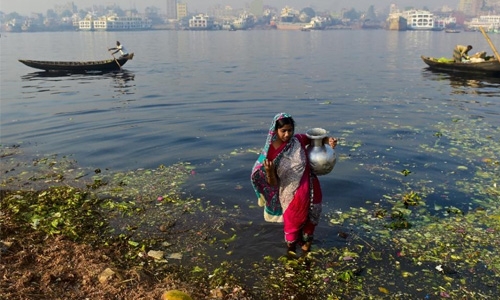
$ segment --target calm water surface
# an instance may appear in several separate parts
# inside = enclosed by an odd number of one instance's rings
[[[323,127],[342,140],[336,152],[341,157],[333,172],[321,177],[326,210],[341,210],[379,199],[387,192],[400,187],[400,181],[384,178],[372,170],[377,166],[389,166],[395,170],[411,169],[415,177],[441,183],[449,171],[467,163],[462,158],[421,151],[420,144],[434,144],[437,124],[456,116],[482,120],[497,128],[500,124],[500,81],[492,79],[465,79],[427,71],[419,55],[451,57],[452,48],[458,43],[474,45],[474,50],[492,52],[480,33],[447,34],[442,32],[336,31],[293,32],[256,30],[229,32],[154,31],[112,33],[84,32],[1,34],[1,145],[21,144],[24,149],[33,153],[71,155],[82,165],[115,171],[155,167],[189,160],[198,170],[186,187],[189,193],[229,205],[252,205],[256,200],[248,178],[257,155],[247,150],[261,150],[271,118],[278,112],[285,111],[294,115],[300,132],[312,127]],[[107,50],[118,39],[136,56],[124,66],[123,72],[100,75],[51,75],[23,66],[17,59],[55,60],[91,60],[111,57]],[[458,192],[448,199],[459,206],[469,201]],[[263,223],[260,210],[250,209],[247,218]],[[281,237],[281,228],[269,226],[273,236]],[[500,45],[500,35],[491,35],[494,45]],[[319,234],[326,236],[327,228],[322,226]],[[229,155],[236,150],[241,155]]]

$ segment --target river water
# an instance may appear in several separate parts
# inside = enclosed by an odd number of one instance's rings
[[[1,146],[20,144],[24,150],[32,153],[70,155],[82,166],[119,171],[168,165],[181,161],[190,162],[197,170],[185,188],[189,193],[224,205],[250,207],[256,200],[249,181],[250,170],[265,139],[271,120],[276,113],[284,111],[293,115],[297,123],[297,131],[302,132],[312,127],[322,127],[341,139],[337,151],[339,159],[333,173],[321,177],[326,212],[362,206],[368,201],[378,201],[385,194],[401,188],[401,180],[394,179],[402,169],[410,170],[415,179],[438,183],[455,180],[448,176],[471,162],[462,156],[425,150],[425,145],[435,145],[437,128],[453,119],[480,120],[492,129],[500,126],[500,81],[488,78],[470,79],[428,71],[419,55],[450,57],[455,44],[473,44],[474,50],[492,52],[481,33],[403,32],[359,30],[299,31],[253,30],[231,32],[225,31],[63,32],[1,34]],[[17,59],[54,60],[92,60],[110,58],[107,48],[113,46],[118,39],[135,56],[117,73],[86,75],[47,74],[20,64]],[[449,184],[446,201],[458,207],[468,206],[469,198]],[[244,218],[263,223],[261,209],[248,208]],[[270,226],[269,235],[281,239],[280,227]],[[327,238],[328,228],[325,221],[319,234]],[[441,202],[442,194],[429,194],[432,201]],[[494,45],[500,45],[500,35],[490,35]],[[282,247],[276,239],[273,246]]]

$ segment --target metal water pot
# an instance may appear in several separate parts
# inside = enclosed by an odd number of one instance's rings
[[[334,150],[328,144],[324,145],[322,141],[327,135],[327,131],[322,128],[313,128],[306,131],[306,136],[312,140],[309,146],[307,146],[307,152],[310,164],[313,171],[316,175],[325,175],[331,172],[334,167],[336,163],[336,154]]]

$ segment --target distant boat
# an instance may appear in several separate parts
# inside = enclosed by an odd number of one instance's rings
[[[212,30],[216,29],[214,18],[205,14],[200,14],[193,16],[188,22],[188,28],[191,30]]]
[[[278,30],[302,30],[305,24],[306,23],[295,23],[281,22],[277,22],[275,25]]]
[[[254,19],[253,15],[251,15],[245,12],[245,13],[240,14],[240,15],[237,19],[232,22],[232,25],[230,29],[237,30],[244,30],[254,26]]]
[[[383,22],[376,20],[364,19],[361,24],[361,29],[380,29],[384,27],[383,24]]]
[[[321,30],[325,29],[327,23],[327,19],[322,17],[314,16],[316,17],[311,18],[311,19],[310,23],[303,26],[301,30],[305,31],[316,30]]]
[[[94,21],[91,15],[88,15],[85,19],[78,21],[78,29],[82,31],[93,31],[94,29]]]
[[[435,30],[434,21],[434,16],[431,12],[423,10],[411,10],[403,12],[403,16],[407,21],[407,29],[412,30]]]
[[[10,22],[6,23],[4,29],[6,32],[18,32],[22,31],[21,26],[19,26],[14,20]]]
[[[491,32],[497,32],[500,28],[500,15],[485,15],[483,16],[479,16],[478,18],[474,18],[469,22],[464,22],[465,27],[469,29],[471,31],[478,31],[480,26],[486,30],[486,31]]]
[[[103,17],[93,21],[93,30],[110,31],[118,31],[141,30],[148,30],[152,28],[152,20],[147,18],[137,17],[119,17],[115,15],[111,15],[113,16]]]
[[[275,23],[275,25],[278,30],[300,30],[308,23],[301,23],[298,17],[299,15],[299,11],[290,7],[286,6],[282,10],[279,19],[279,21]]]
[[[396,14],[390,15],[386,21],[388,30],[405,31],[407,30],[407,22],[406,18],[405,18],[398,13],[399,14]]]
[[[456,17],[451,16],[445,17],[437,16],[439,17],[436,17],[434,22],[434,26],[438,28],[449,29],[455,29],[457,24],[457,22]]]
[[[132,59],[134,55],[133,52],[127,56],[114,59],[110,59],[97,61],[47,61],[29,60],[19,59],[20,62],[30,67],[47,71],[65,71],[78,73],[82,73],[92,71],[108,71],[119,70],[127,61]]]
[[[25,21],[21,27],[21,30],[27,32],[31,32],[38,31],[39,27],[37,24],[32,21],[32,20],[29,19]]]
[[[448,33],[459,33],[462,31],[455,29],[446,29],[445,32]]]

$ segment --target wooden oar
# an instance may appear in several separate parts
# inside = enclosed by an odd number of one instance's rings
[[[483,35],[486,39],[493,51],[497,60],[500,62],[500,56],[494,45],[487,34],[486,33],[483,28],[484,27],[479,27],[479,28]]]
[[[122,69],[120,64],[116,58],[115,58],[114,54],[110,52],[113,58],[119,67],[120,71]],[[110,51],[108,48],[108,53]]]

